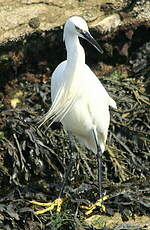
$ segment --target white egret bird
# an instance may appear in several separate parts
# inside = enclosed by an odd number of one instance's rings
[[[73,16],[68,19],[64,27],[63,39],[67,50],[67,59],[58,65],[52,75],[51,84],[51,91],[52,105],[48,112],[44,116],[41,121],[40,126],[49,121],[49,126],[56,121],[60,121],[67,132],[72,134],[77,137],[78,140],[96,155],[98,163],[98,173],[99,193],[101,199],[101,157],[103,152],[104,152],[110,120],[109,106],[116,108],[116,103],[109,95],[99,80],[85,63],[85,52],[79,41],[79,37],[85,39],[93,45],[99,52],[103,53],[102,49],[91,35],[88,28],[87,24],[84,19],[78,16]],[[64,183],[60,195],[61,196],[64,188],[65,182]],[[44,206],[53,204],[47,202]],[[48,208],[44,210],[49,210],[52,208]],[[35,203],[42,205],[42,203]]]

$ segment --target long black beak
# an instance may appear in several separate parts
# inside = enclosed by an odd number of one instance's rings
[[[97,42],[92,36],[89,32],[83,32],[82,35],[83,39],[84,38],[90,43],[102,54],[103,54],[103,51],[99,44]]]

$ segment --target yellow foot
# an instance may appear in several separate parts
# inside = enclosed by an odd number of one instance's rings
[[[56,208],[56,211],[59,212],[61,211],[61,206],[63,202],[63,199],[59,198],[57,199],[52,202],[43,203],[39,202],[32,200],[34,201],[30,201],[31,204],[32,202],[32,204],[44,207],[48,207],[43,209],[33,212],[38,215],[38,214],[42,214],[49,211],[54,210],[52,209]]]
[[[102,198],[97,200],[96,203],[89,206],[80,206],[80,207],[85,209],[89,211],[86,211],[85,214],[88,215],[92,213],[94,209],[97,209],[95,208],[100,207],[103,212],[107,211],[106,210],[106,207],[104,206],[103,201],[107,200],[109,197],[110,196],[105,195],[107,196],[102,197]]]

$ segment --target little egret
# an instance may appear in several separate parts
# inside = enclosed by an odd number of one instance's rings
[[[96,155],[98,164],[98,175],[99,193],[100,199],[102,195],[101,186],[101,160],[105,147],[110,120],[109,106],[116,108],[116,103],[109,95],[99,80],[85,63],[85,52],[79,41],[79,37],[85,39],[89,42],[101,53],[103,53],[101,48],[94,38],[90,34],[87,24],[84,19],[78,16],[73,16],[68,19],[64,27],[63,39],[65,42],[67,53],[67,59],[58,65],[52,75],[51,84],[51,91],[52,105],[48,112],[43,117],[40,122],[40,126],[49,121],[49,126],[56,121],[60,121],[67,132],[75,136],[79,141]],[[50,210],[52,209],[51,203],[40,203],[32,201],[32,203],[50,207],[44,210]],[[61,197],[66,181],[65,183],[65,179],[59,195],[59,198]],[[37,212],[36,214],[46,212],[42,210]],[[69,175],[71,167],[66,174]]]

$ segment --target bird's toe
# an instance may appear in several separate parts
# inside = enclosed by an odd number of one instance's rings
[[[106,212],[106,208],[104,204],[102,203],[110,197],[108,195],[104,196],[96,201],[95,203],[90,205],[91,206],[79,206],[82,208],[88,211],[85,212],[86,216],[87,215],[91,214],[98,206],[100,208],[102,212]]]
[[[36,201],[32,200],[34,201],[30,201],[30,203],[35,205],[38,206],[47,207],[43,209],[40,209],[40,210],[33,212],[37,215],[42,214],[48,212],[48,211],[52,211],[52,210],[56,209],[57,212],[60,212],[61,211],[61,207],[63,202],[63,199],[62,198],[58,198],[56,199],[52,202],[48,202],[44,203]]]

